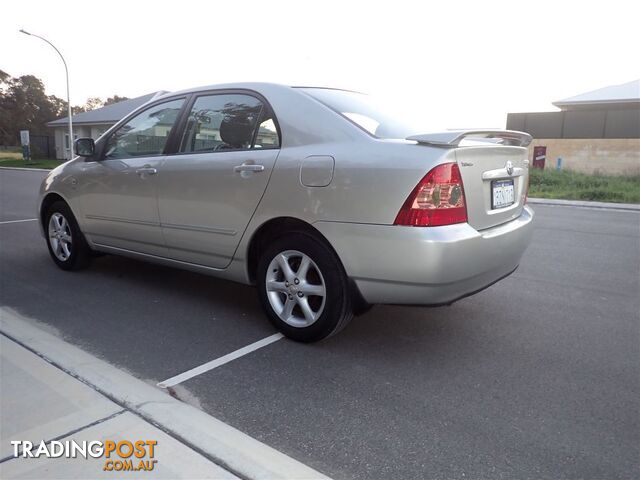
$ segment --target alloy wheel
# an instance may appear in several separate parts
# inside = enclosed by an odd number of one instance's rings
[[[326,287],[324,279],[320,270],[316,264],[308,255],[296,250],[286,250],[276,255],[270,263],[265,277],[267,297],[272,308],[279,318],[289,325],[300,328],[308,326],[316,322],[324,310],[326,298]]]
[[[61,261],[64,262],[68,260],[72,253],[72,237],[70,225],[64,216],[60,212],[55,212],[50,216],[48,227],[48,235],[51,248],[56,258]]]

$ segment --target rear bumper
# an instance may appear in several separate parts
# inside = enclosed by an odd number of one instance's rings
[[[467,223],[447,226],[427,228],[329,222],[318,222],[314,225],[332,244],[342,261],[348,276],[353,279],[365,300],[370,303],[428,305],[447,304],[485,288],[513,272],[517,267],[531,239],[534,212],[526,206],[519,217],[507,223],[479,232]]]

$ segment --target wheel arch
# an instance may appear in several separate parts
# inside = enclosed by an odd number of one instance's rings
[[[75,217],[75,213],[69,204],[67,200],[56,192],[51,192],[46,194],[42,200],[40,206],[39,214],[39,218],[40,224],[43,230],[46,230],[46,214],[49,207],[53,204],[58,201],[62,201],[71,209]]]
[[[342,260],[328,239],[317,229],[311,224],[302,220],[292,217],[277,217],[264,222],[253,234],[249,242],[246,259],[248,277],[251,284],[256,284],[257,268],[261,253],[274,240],[288,233],[296,232],[306,234],[325,244],[335,255],[338,259],[349,284],[350,292],[356,315],[367,310],[370,307],[362,296],[356,284],[348,275],[344,267]]]

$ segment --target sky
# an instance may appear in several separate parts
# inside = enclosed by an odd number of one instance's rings
[[[0,31],[0,68],[13,76],[32,74],[44,80],[47,92],[66,99],[64,68],[53,49],[40,40],[17,32],[21,28],[49,39],[63,53],[69,66],[72,104],[83,104],[88,97],[137,96],[159,90],[173,90],[233,81],[265,81],[296,85],[326,86],[353,89],[380,97],[433,128],[505,127],[507,112],[556,110],[550,102],[602,87],[627,82],[640,77],[640,1],[516,1],[370,1],[186,0],[179,1],[115,0],[51,1],[23,0],[3,2],[3,27]]]

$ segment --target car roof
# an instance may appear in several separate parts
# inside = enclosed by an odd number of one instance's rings
[[[263,82],[233,82],[229,83],[214,84],[195,87],[167,93],[158,98],[167,97],[184,94],[195,93],[203,91],[231,89],[240,89],[253,90],[261,93],[276,90],[289,90],[293,87],[287,85],[275,83]]]
[[[160,96],[155,97],[154,99],[172,97],[178,95],[194,93],[213,90],[222,90],[226,89],[230,90],[237,89],[252,90],[267,95],[271,92],[278,91],[290,91],[296,89],[316,89],[339,90],[360,93],[352,90],[332,87],[320,86],[298,86],[269,82],[232,82],[228,83],[214,84],[195,87],[172,92],[168,92]]]

